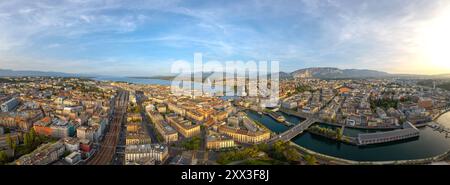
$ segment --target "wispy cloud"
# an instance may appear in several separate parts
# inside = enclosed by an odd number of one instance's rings
[[[186,60],[191,62],[193,52],[203,52],[206,59],[225,61],[233,59],[250,60],[281,60],[281,69],[289,71],[297,68],[317,66],[335,66],[349,68],[370,68],[394,72],[421,72],[411,67],[411,71],[404,71],[405,61],[415,58],[418,46],[417,39],[417,30],[450,3],[444,0],[413,0],[409,1],[395,0],[370,1],[350,0],[346,1],[336,0],[304,0],[298,1],[282,0],[274,2],[267,0],[223,1],[138,0],[132,2],[117,0],[66,0],[60,1],[40,0],[36,1],[18,0],[16,1],[0,1],[0,68],[50,69],[71,72],[91,71],[101,73],[133,73],[134,67],[148,70],[155,73],[165,69],[156,67],[160,61]]]

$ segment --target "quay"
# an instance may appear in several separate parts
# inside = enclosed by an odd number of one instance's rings
[[[312,134],[321,136],[326,138],[335,140],[341,142],[358,146],[362,146],[366,145],[386,143],[410,138],[419,137],[420,133],[418,129],[408,122],[405,122],[403,128],[404,129],[398,129],[390,131],[370,133],[358,134],[357,138],[343,135],[341,139],[315,131],[316,130],[308,129],[307,131]]]
[[[390,130],[403,128],[400,126],[393,126],[377,127],[373,127],[350,125],[345,125],[345,127],[352,128],[360,129],[383,130]],[[307,119],[308,118],[312,116],[314,114],[308,113],[300,112],[287,109],[283,108],[281,108],[278,110],[288,115],[294,116]],[[317,118],[318,122],[329,125],[334,126],[339,126],[337,127],[343,126],[343,124],[335,123],[327,121]],[[417,126],[415,127],[419,127],[421,126]],[[426,125],[421,125],[424,126]]]
[[[360,145],[364,145],[375,144],[384,143],[401,140],[417,137],[419,137],[420,133],[419,129],[416,128],[413,124],[409,122],[405,122],[403,125],[403,129],[398,129],[390,131],[370,133],[358,134],[357,140],[357,144]]]

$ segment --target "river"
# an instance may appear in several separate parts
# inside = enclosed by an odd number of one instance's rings
[[[416,159],[430,157],[444,153],[450,149],[450,138],[446,138],[445,134],[435,131],[427,126],[420,129],[420,136],[417,138],[395,142],[368,146],[356,146],[338,142],[305,132],[291,140],[295,143],[313,151],[328,155],[356,161],[378,161],[397,160]],[[253,119],[258,121],[274,132],[279,133],[288,129],[288,127],[278,122],[266,115],[260,115],[255,112],[247,111],[248,115]],[[150,84],[171,85],[171,81],[156,79],[141,79],[122,77],[101,77],[93,79],[98,80],[122,81],[140,84]],[[349,128],[345,128],[344,134],[350,136],[356,136],[360,133],[369,132],[375,132],[372,130],[357,129]],[[450,112],[438,117],[437,122],[450,128]],[[305,119],[283,114],[289,122],[296,124]]]
[[[358,161],[382,161],[397,160],[416,159],[430,157],[441,154],[449,150],[450,150],[450,138],[445,138],[445,134],[434,131],[432,128],[424,127],[420,129],[420,137],[396,142],[366,146],[356,146],[338,142],[305,132],[291,140],[301,146],[316,152],[336,157]],[[251,111],[247,111],[248,115],[253,119],[257,120],[276,133],[283,132],[289,128],[265,115],[260,115]],[[357,136],[357,133],[374,132],[374,130],[355,129],[351,128],[345,128],[344,134],[350,136]],[[291,123],[297,123],[303,119],[283,114]],[[322,126],[333,127],[323,124],[319,124]],[[450,116],[449,112],[446,116]]]

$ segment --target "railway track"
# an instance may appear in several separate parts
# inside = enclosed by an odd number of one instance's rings
[[[113,158],[116,153],[116,147],[119,141],[119,135],[121,131],[121,126],[124,121],[128,103],[129,95],[128,91],[119,91],[114,102],[114,107],[113,118],[108,131],[105,136],[101,144],[98,152],[94,154],[94,156],[86,163],[89,165],[109,165]]]

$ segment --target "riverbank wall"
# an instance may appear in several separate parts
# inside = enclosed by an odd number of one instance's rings
[[[450,150],[446,152],[436,156],[432,157],[417,159],[405,160],[401,160],[379,161],[362,161],[350,160],[332,156],[327,155],[310,150],[299,145],[291,141],[290,144],[298,149],[303,152],[308,154],[313,155],[321,159],[322,160],[329,162],[329,164],[342,165],[425,165],[430,164],[434,162],[438,162],[448,158],[450,155]]]

